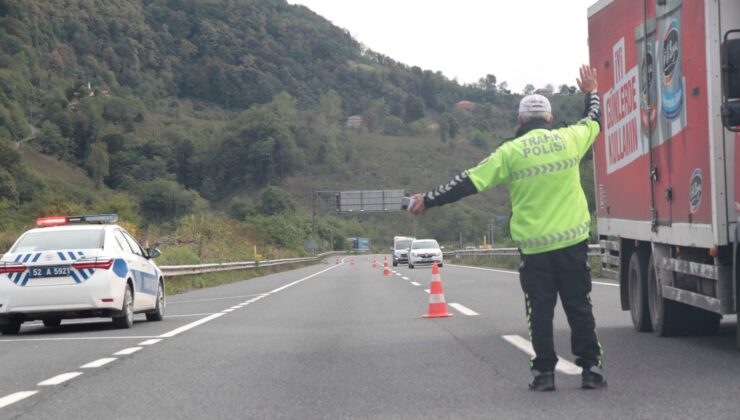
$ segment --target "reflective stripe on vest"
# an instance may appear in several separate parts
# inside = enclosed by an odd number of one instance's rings
[[[519,242],[519,248],[535,249],[552,245],[574,239],[590,231],[590,222],[584,222],[576,227],[559,232],[535,238],[526,239]]]

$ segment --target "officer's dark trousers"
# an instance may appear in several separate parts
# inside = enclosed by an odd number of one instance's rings
[[[590,271],[587,258],[588,246],[586,241],[563,249],[530,255],[523,254],[519,271],[521,284],[525,297],[528,324],[536,357],[532,359],[531,368],[540,372],[553,372],[558,359],[553,344],[553,317],[558,293],[571,328],[571,344],[573,354],[577,356],[576,364],[582,367],[601,366],[601,348],[596,336],[595,325],[590,298],[591,286]]]

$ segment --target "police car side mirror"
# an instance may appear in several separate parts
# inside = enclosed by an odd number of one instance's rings
[[[147,256],[149,259],[153,259],[158,257],[161,256],[161,251],[157,248],[147,248]]]

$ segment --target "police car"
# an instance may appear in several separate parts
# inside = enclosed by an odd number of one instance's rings
[[[161,254],[157,248],[144,249],[126,230],[115,224],[119,218],[113,214],[49,217],[37,219],[37,228],[29,230],[19,237],[10,250],[0,258],[0,334],[18,334],[23,321],[42,320],[46,327],[60,326],[62,319],[94,317],[112,317],[113,325],[119,328],[131,328],[135,313],[145,313],[148,321],[159,321],[163,319],[165,304],[164,279],[161,271],[152,260]]]

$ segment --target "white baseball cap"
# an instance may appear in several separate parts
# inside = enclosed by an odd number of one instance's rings
[[[520,114],[524,113],[551,112],[551,106],[549,100],[545,97],[541,95],[537,94],[532,94],[525,97],[521,99],[519,107],[519,112]]]

